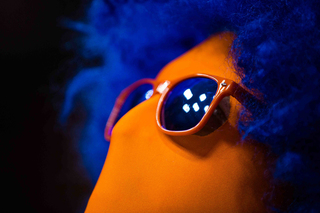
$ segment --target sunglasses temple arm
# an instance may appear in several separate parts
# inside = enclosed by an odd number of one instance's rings
[[[233,98],[234,96],[242,105],[247,107],[249,104],[255,106],[256,108],[260,108],[264,106],[263,101],[262,101],[259,99],[257,97],[246,90],[239,85],[237,83],[236,88],[233,94]]]
[[[105,131],[105,132],[104,136],[107,141],[110,141],[111,136],[111,132],[119,113],[125,100],[129,94],[126,93],[129,93],[125,90],[121,92],[121,93],[117,99],[115,104],[113,108],[106,124]]]

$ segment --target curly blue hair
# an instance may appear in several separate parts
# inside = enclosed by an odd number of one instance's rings
[[[243,77],[241,83],[249,89],[261,91],[266,106],[261,107],[249,102],[247,106],[253,114],[253,119],[240,119],[238,127],[245,137],[249,137],[264,144],[270,148],[270,154],[277,155],[277,160],[270,165],[273,189],[265,193],[269,200],[279,199],[275,195],[283,191],[285,199],[278,205],[269,207],[276,212],[320,212],[320,106],[320,98],[318,92],[320,88],[320,30],[319,25],[320,3],[315,0],[304,1],[300,0],[277,0],[261,1],[253,0],[231,1],[213,0],[207,1],[185,0],[174,1],[162,0],[147,1],[143,0],[93,0],[82,23],[64,19],[64,25],[82,33],[81,39],[67,43],[68,48],[80,44],[82,57],[91,59],[100,58],[98,67],[84,69],[70,82],[65,96],[66,100],[61,113],[62,121],[66,119],[72,110],[76,98],[82,102],[91,117],[86,125],[98,124],[102,136],[94,141],[103,141],[103,124],[110,111],[117,94],[127,85],[142,77],[154,77],[165,64],[202,41],[213,33],[226,30],[235,32],[237,36],[234,42],[230,56],[234,57],[236,70]],[[101,156],[99,164],[86,161],[89,169],[93,164],[98,168],[91,173],[96,181],[104,160]],[[88,127],[82,137],[83,142],[98,134]],[[91,145],[87,145],[81,150],[89,149],[96,154]],[[88,151],[83,151],[88,155]]]
[[[319,88],[320,67],[319,58],[320,49],[319,12],[319,3],[315,1],[271,1],[270,4],[254,3],[241,7],[239,11],[243,15],[239,17],[237,31],[238,37],[234,43],[238,72],[245,74],[241,82],[249,88],[258,90],[264,94],[264,99],[268,106],[262,110],[255,110],[255,119],[249,122],[240,123],[239,127],[246,135],[250,135],[255,139],[271,147],[272,151],[278,155],[278,159],[275,165],[274,176],[276,182],[290,184],[292,201],[285,212],[320,212],[320,169],[319,165],[320,159],[319,153],[320,149],[319,141],[320,107],[319,96],[316,92]],[[247,17],[244,15],[250,10]],[[248,107],[255,108],[254,104]]]

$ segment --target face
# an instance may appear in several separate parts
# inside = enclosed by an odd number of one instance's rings
[[[215,131],[205,131],[201,134],[185,136],[170,136],[160,131],[156,123],[156,110],[160,95],[156,94],[131,110],[117,122],[113,130],[108,154],[102,172],[89,201],[86,212],[228,212],[265,212],[265,207],[261,199],[267,186],[266,181],[263,177],[264,168],[263,153],[254,143],[241,142],[241,137],[236,127],[240,105],[234,98],[224,99],[220,106],[227,119],[222,122]],[[192,74],[201,73],[224,77],[239,82],[239,78],[235,74],[230,61],[227,57],[233,37],[229,32],[213,36],[204,42],[173,61],[163,68],[157,77],[157,81],[169,81]]]

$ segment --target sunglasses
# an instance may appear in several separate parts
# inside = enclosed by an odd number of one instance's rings
[[[114,126],[119,119],[128,111],[140,103],[156,94],[160,94],[160,98],[158,104],[156,112],[156,122],[161,131],[168,135],[181,136],[195,134],[201,130],[206,124],[224,97],[233,96],[243,105],[250,101],[258,101],[257,98],[232,80],[213,75],[201,74],[195,74],[171,81],[166,81],[162,82],[152,79],[142,79],[125,88],[118,97],[107,122],[105,132],[105,139],[110,142],[111,133]]]

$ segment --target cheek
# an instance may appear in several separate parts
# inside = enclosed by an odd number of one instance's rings
[[[128,113],[118,122],[113,131],[109,152],[104,166],[96,186],[87,207],[87,212],[99,212],[103,211],[116,212],[256,212],[263,212],[264,208],[261,199],[264,186],[261,176],[261,172],[256,167],[252,160],[254,148],[237,144],[239,136],[236,130],[227,122],[215,132],[204,137],[197,136],[175,137],[166,136],[158,130],[155,119],[156,106],[159,97],[155,96],[132,110]]]

